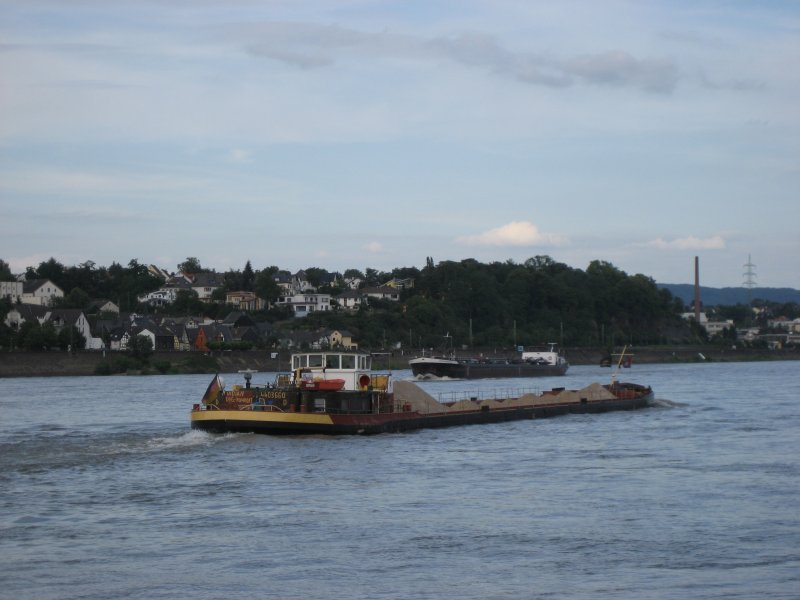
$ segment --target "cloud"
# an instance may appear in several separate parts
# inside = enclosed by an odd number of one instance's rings
[[[383,251],[383,245],[378,242],[374,241],[365,245],[364,248],[367,251],[374,254],[379,253]]]
[[[678,238],[668,241],[658,238],[645,245],[661,249],[673,250],[707,250],[724,249],[726,245],[725,241],[721,236],[718,235],[707,238],[699,238],[692,236],[682,238]]]
[[[678,78],[677,68],[667,60],[638,59],[626,52],[617,51],[584,56],[568,60],[564,66],[564,71],[575,75],[590,83],[613,86],[634,86],[650,92],[661,93],[670,93],[676,86]]]
[[[251,56],[272,59],[293,67],[304,69],[329,67],[353,57],[357,60],[381,58],[412,60],[423,62],[449,61],[465,67],[487,70],[492,73],[526,83],[551,87],[566,87],[578,83],[622,87],[632,87],[655,93],[671,93],[678,83],[678,68],[668,60],[639,58],[625,51],[608,51],[578,56],[553,57],[530,52],[509,50],[493,36],[481,33],[466,33],[450,36],[425,37],[385,32],[364,32],[337,26],[325,26],[302,23],[285,23],[273,22],[230,28],[224,37],[238,41],[244,37],[244,50]]]
[[[234,163],[245,164],[252,163],[252,154],[250,151],[238,148],[237,148],[230,151],[228,155],[228,162]]]
[[[554,234],[540,232],[536,226],[526,221],[516,221],[474,236],[464,236],[456,238],[456,242],[467,245],[478,246],[557,246],[568,244],[567,237]]]

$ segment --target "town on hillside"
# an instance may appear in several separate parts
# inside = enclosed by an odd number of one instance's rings
[[[173,272],[133,260],[126,266],[98,267],[92,262],[66,268],[53,258],[16,276],[0,259],[0,347],[5,350],[33,350],[52,349],[125,352],[142,345],[156,351],[202,351],[257,348],[277,350],[332,348],[418,348],[432,346],[446,333],[455,332],[462,347],[499,346],[513,348],[542,341],[601,347],[624,343],[716,342],[726,344],[759,344],[765,347],[791,346],[800,343],[800,313],[796,304],[779,305],[754,302],[751,306],[721,307],[688,307],[642,275],[629,276],[606,262],[594,261],[585,272],[540,256],[518,265],[511,262],[486,265],[471,260],[434,264],[430,258],[425,269],[406,268],[387,273],[350,269],[343,274],[313,267],[293,273],[273,267],[255,272],[248,261],[243,270],[220,273],[202,267],[197,259],[190,257]]]

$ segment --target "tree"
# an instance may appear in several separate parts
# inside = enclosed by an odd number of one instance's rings
[[[128,354],[133,358],[141,361],[146,362],[153,352],[153,344],[151,339],[145,335],[138,335],[138,334],[131,337],[128,342]]]
[[[86,340],[77,327],[73,326],[62,327],[61,332],[58,332],[58,345],[63,350],[68,350],[70,347],[74,350],[79,349],[84,349],[86,344]]]
[[[11,272],[9,264],[4,261],[5,260],[0,259],[0,281],[16,281],[13,275]]]
[[[356,279],[364,280],[364,274],[358,269],[351,268],[344,271],[343,276],[346,279]]]
[[[268,302],[273,302],[280,296],[280,287],[275,281],[273,277],[275,272],[278,271],[276,267],[274,272],[271,268],[261,270],[255,278],[254,286],[254,290],[258,297]]]
[[[202,267],[198,258],[194,257],[187,257],[185,261],[178,264],[177,267],[180,272],[187,274],[196,274],[204,271],[203,267]]]
[[[202,313],[204,306],[203,302],[199,298],[197,293],[193,290],[177,290],[175,301],[171,304],[169,312],[175,315],[188,315]]]
[[[91,300],[90,296],[79,287],[75,287],[62,299],[58,300],[58,305],[64,308],[74,308],[83,309],[87,307]]]
[[[41,326],[36,320],[24,322],[20,328],[18,335],[18,345],[27,350],[39,351],[58,346],[58,335],[52,323],[48,322]]]
[[[316,267],[309,267],[304,270],[308,281],[313,287],[318,288],[322,285],[323,281],[328,275],[328,271],[324,269]]]
[[[48,279],[60,287],[63,287],[63,278],[65,266],[52,257],[47,261],[42,261],[35,270],[29,267],[26,272],[26,279]]]
[[[254,284],[255,280],[255,274],[252,268],[250,261],[248,260],[242,272],[241,281],[241,289],[247,291],[253,291]]]

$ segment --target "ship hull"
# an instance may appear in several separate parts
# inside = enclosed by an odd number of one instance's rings
[[[493,363],[444,361],[440,362],[431,360],[424,362],[410,362],[412,374],[417,377],[424,378],[478,379],[487,378],[506,378],[560,376],[565,375],[569,367],[567,363],[556,365],[547,365],[523,363]]]
[[[509,408],[472,410],[455,412],[424,414],[417,412],[378,414],[315,414],[226,410],[192,411],[191,428],[218,433],[311,434],[338,435],[373,434],[455,426],[551,417],[568,414],[598,413],[645,408],[654,397],[651,393],[631,398],[618,398],[599,401],[549,404]]]

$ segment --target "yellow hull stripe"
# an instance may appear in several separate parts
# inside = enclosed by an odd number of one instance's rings
[[[193,411],[191,414],[191,421],[195,422],[208,421],[239,421],[262,422],[313,424],[333,425],[333,422],[329,415],[323,414],[301,413],[286,413],[274,411],[242,411],[220,410],[210,410],[206,411]]]

